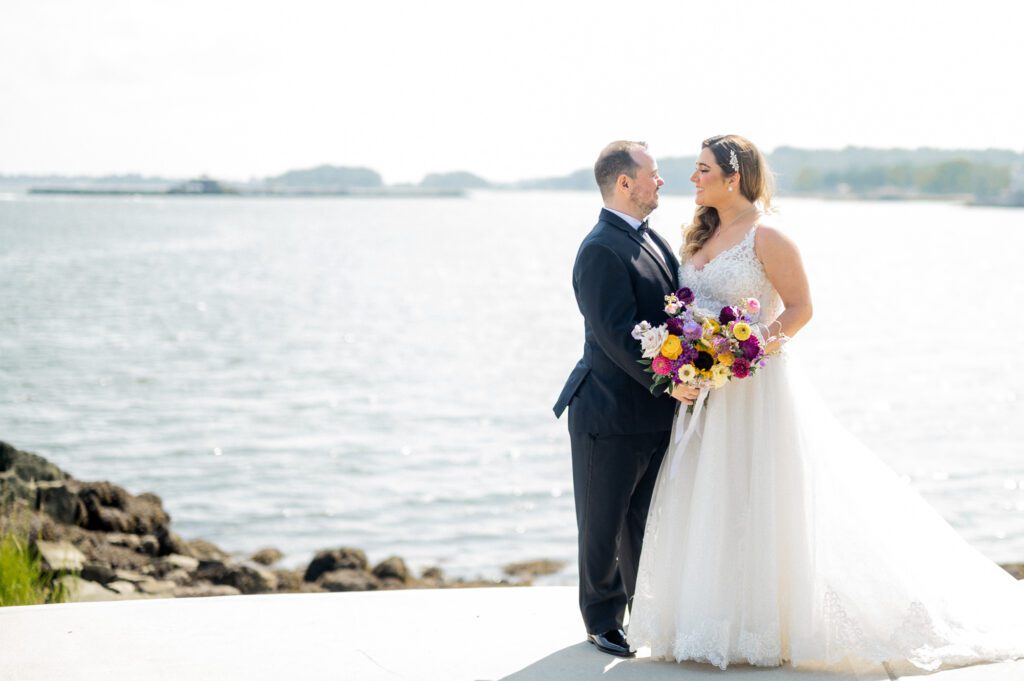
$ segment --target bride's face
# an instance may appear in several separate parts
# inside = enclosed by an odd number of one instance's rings
[[[689,179],[694,183],[696,191],[695,203],[702,206],[717,207],[727,202],[730,195],[728,191],[729,182],[714,157],[710,149],[705,147],[701,151],[697,161],[695,170]]]

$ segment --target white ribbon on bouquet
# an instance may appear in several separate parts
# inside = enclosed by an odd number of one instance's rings
[[[693,405],[692,414],[688,408],[674,425],[670,440],[672,444],[672,459],[669,474],[669,479],[675,479],[678,474],[685,450],[691,438],[695,434],[701,413],[711,388],[706,387],[701,389]]]

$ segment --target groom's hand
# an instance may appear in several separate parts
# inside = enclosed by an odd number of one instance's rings
[[[671,396],[684,404],[689,405],[693,404],[699,394],[699,390],[697,388],[680,384],[673,387],[671,394]]]

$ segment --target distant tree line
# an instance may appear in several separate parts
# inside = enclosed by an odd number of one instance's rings
[[[803,167],[791,182],[785,183],[793,190],[799,192],[833,192],[838,191],[869,192],[889,189],[894,191],[930,194],[970,194],[984,197],[998,195],[1009,187],[1011,176],[1010,167],[975,163],[965,159],[958,159],[925,166],[914,167],[908,164],[885,166],[878,165],[841,170],[823,171],[810,167]]]
[[[785,193],[904,195],[971,195],[980,198],[1024,192],[1024,154],[1004,149],[971,150],[846,148],[835,150],[780,147],[768,155],[768,162],[776,176],[779,191]],[[495,183],[468,171],[430,173],[417,186],[427,189],[471,190],[476,189],[507,189],[597,191],[592,169],[585,167],[565,175],[524,180],[508,183]],[[249,184],[275,189],[315,189],[380,188],[386,186],[380,174],[371,168],[322,165],[316,167],[289,171],[277,176],[254,180]],[[167,184],[170,180],[130,175],[97,178],[49,176],[0,176],[0,186],[38,184],[62,180],[61,184],[133,186]],[[664,193],[686,194],[692,191],[691,177],[697,156],[659,158],[659,170],[665,181]]]

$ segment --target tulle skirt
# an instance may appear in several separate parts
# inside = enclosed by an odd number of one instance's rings
[[[651,503],[628,634],[633,646],[650,646],[652,657],[708,662],[722,668],[734,663],[839,668],[888,663],[925,669],[1024,657],[1024,586],[965,542],[914,490],[853,437],[823,407],[814,390],[804,385],[790,357],[776,356],[753,377],[733,381],[710,394],[688,445],[681,447],[683,413],[681,409]]]

